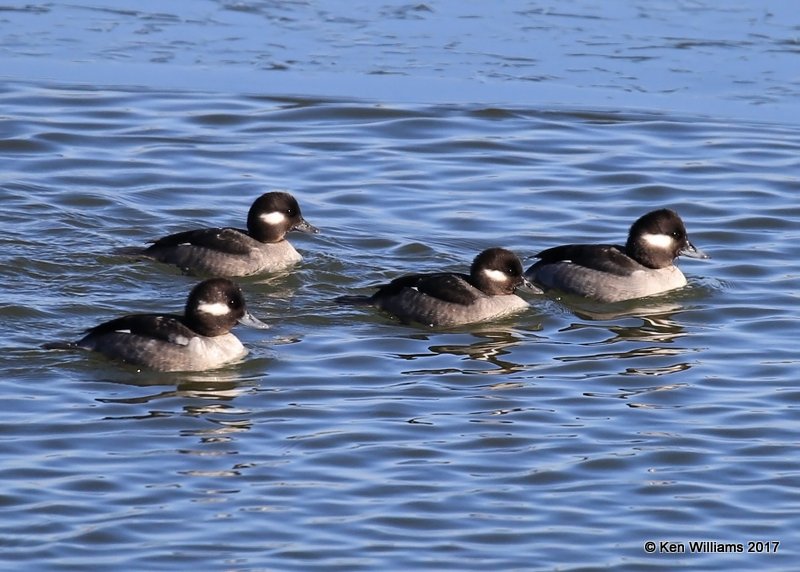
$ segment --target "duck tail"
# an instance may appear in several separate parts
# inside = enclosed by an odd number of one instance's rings
[[[41,345],[40,348],[47,350],[73,350],[78,349],[79,346],[74,342],[49,342]]]
[[[139,257],[145,256],[145,249],[141,247],[133,246],[128,246],[124,247],[119,247],[112,250],[112,254],[120,256]]]
[[[371,305],[372,301],[372,297],[363,295],[343,295],[335,298],[336,303],[347,305],[362,306]]]

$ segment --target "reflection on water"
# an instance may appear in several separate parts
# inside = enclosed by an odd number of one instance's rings
[[[641,316],[642,325],[635,327],[612,326],[608,329],[615,334],[619,339],[641,341],[668,343],[686,334],[685,328],[680,324],[670,315],[662,315],[658,316]]]
[[[671,343],[686,334],[685,327],[680,324],[677,318],[673,313],[667,314],[642,316],[638,318],[626,317],[627,322],[631,325],[623,325],[615,321],[609,323],[589,322],[574,322],[565,327],[560,331],[565,332],[573,331],[586,335],[586,340],[580,343],[581,346],[611,345],[626,342]],[[680,353],[680,350],[666,349],[666,354]],[[612,335],[607,337],[601,334],[607,333]],[[600,339],[597,339],[597,333],[601,333]],[[572,359],[565,355],[564,360]],[[637,350],[632,350],[635,356]]]
[[[629,317],[640,317],[655,316],[656,318],[676,312],[684,308],[690,295],[688,290],[671,292],[663,295],[611,303],[602,303],[576,296],[563,294],[555,296],[554,299],[562,304],[577,316],[584,319],[601,321]]]
[[[586,392],[582,393],[587,397],[593,397],[630,400],[632,398],[650,396],[655,393],[672,391],[689,388],[689,385],[684,383],[677,383],[652,386],[647,386],[632,388],[621,388],[617,391],[611,392]],[[635,408],[653,408],[680,407],[680,405],[668,405],[648,403],[637,401],[632,401],[626,405]]]
[[[521,372],[527,368],[524,364],[515,363],[503,358],[510,355],[512,348],[524,342],[531,343],[512,329],[486,329],[468,334],[472,338],[477,338],[478,341],[454,343],[435,344],[428,347],[430,353],[398,354],[399,358],[406,360],[418,360],[445,355],[452,355],[461,357],[463,362],[477,361],[485,364],[480,367],[467,367],[436,369],[417,369],[403,371],[405,375],[454,373],[495,375]]]
[[[612,320],[627,317],[644,317],[655,316],[657,320],[660,315],[674,313],[684,308],[684,304],[676,303],[644,304],[632,304],[627,302],[616,307],[612,304],[609,304],[604,307],[597,306],[593,307],[586,305],[574,304],[570,306],[575,315],[584,319],[601,321]]]
[[[624,373],[630,375],[658,376],[682,372],[689,370],[692,366],[688,363],[684,362],[658,367],[645,367],[627,368]]]
[[[107,416],[106,419],[144,419],[154,417],[163,417],[178,414],[214,418],[222,427],[211,430],[212,433],[237,431],[249,428],[252,423],[247,419],[220,420],[218,415],[233,416],[250,414],[247,410],[235,407],[232,402],[238,397],[251,390],[258,381],[244,376],[234,371],[220,371],[174,375],[157,373],[135,376],[118,377],[112,383],[128,385],[145,389],[155,387],[167,387],[158,391],[119,397],[98,397],[97,402],[112,404],[138,405],[147,404],[159,404],[162,408],[145,413],[138,413],[115,416]],[[168,411],[163,408],[168,403],[180,404],[180,411]]]
[[[677,356],[686,352],[686,349],[676,348],[666,348],[655,346],[649,346],[638,348],[616,352],[612,352],[589,354],[574,356],[565,355],[554,358],[563,362],[581,362],[589,360],[613,360],[660,356]],[[686,368],[689,367],[687,363]]]
[[[675,345],[677,340],[687,335],[686,328],[679,322],[681,314],[669,312],[664,314],[643,316],[638,318],[627,317],[623,322],[573,322],[561,330],[565,334],[576,333],[581,339],[575,341],[572,350],[554,357],[555,361],[566,364],[586,364],[586,370],[592,369],[611,379],[621,376],[629,377],[634,376],[657,377],[687,372],[697,363],[686,359],[687,354],[696,355],[698,350],[689,341],[683,346]],[[626,399],[636,395],[674,389],[682,385],[673,383],[651,387],[621,388],[613,392],[586,392],[585,395],[595,397],[612,397]],[[573,353],[577,349],[583,350],[599,346],[606,347],[613,346],[619,348],[613,351]]]

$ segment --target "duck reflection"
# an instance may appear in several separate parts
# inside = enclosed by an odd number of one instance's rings
[[[129,387],[129,394],[139,390],[140,394],[97,399],[109,409],[122,411],[122,415],[106,415],[103,419],[118,422],[138,422],[145,419],[154,427],[159,427],[165,438],[159,447],[167,447],[188,460],[177,462],[176,473],[182,477],[219,478],[239,477],[247,466],[239,460],[239,434],[251,431],[254,425],[253,411],[234,402],[244,394],[253,390],[257,383],[254,376],[246,377],[239,372],[233,370],[191,374],[135,376],[135,381],[129,380],[123,383]],[[219,502],[238,492],[237,488],[221,487],[217,485],[210,487],[197,487],[196,494],[206,502]],[[167,434],[175,434],[179,439],[170,439]],[[152,391],[157,385],[160,391]]]
[[[565,299],[561,301],[570,304],[569,310],[584,321],[572,323],[559,331],[563,333],[576,333],[583,341],[571,341],[569,347],[582,350],[577,354],[557,356],[556,360],[565,363],[573,362],[604,361],[617,370],[619,359],[628,362],[625,370],[616,372],[623,375],[646,376],[661,376],[689,370],[693,364],[684,357],[694,350],[678,343],[687,333],[679,318],[688,308],[674,300],[642,300],[616,304],[587,304]],[[598,347],[610,348],[608,351],[581,351]]]
[[[452,343],[433,344],[429,346],[430,353],[408,354],[397,354],[401,359],[416,360],[427,358],[433,358],[444,355],[451,355],[463,357],[465,362],[478,362],[479,366],[475,365],[455,368],[409,370],[403,373],[410,374],[431,374],[454,373],[499,375],[523,371],[527,366],[508,359],[511,354],[511,349],[523,343],[525,338],[522,334],[510,329],[499,329],[495,327],[490,329],[482,329],[463,334],[452,334],[458,339]],[[431,336],[419,334],[412,337],[424,340],[429,340]]]
[[[602,303],[589,300],[580,297],[563,295],[555,299],[575,315],[583,319],[597,321],[603,321],[629,317],[668,316],[679,311],[685,307],[679,301],[671,299],[666,300],[662,297],[652,298],[644,298],[613,303]]]
[[[663,409],[669,407],[676,407],[680,405],[671,405],[648,403],[643,400],[652,398],[653,394],[676,391],[688,387],[688,384],[682,383],[674,383],[672,384],[652,385],[634,388],[621,388],[617,391],[613,392],[586,392],[582,395],[589,397],[594,397],[620,399],[628,401],[627,405],[632,408],[649,409]]]
[[[690,362],[684,361],[657,366],[652,358],[668,358],[686,355],[691,350],[676,345],[666,346],[659,344],[670,344],[683,335],[683,328],[669,321],[659,322],[648,319],[640,326],[605,326],[606,331],[611,335],[603,340],[577,344],[582,348],[623,344],[622,348],[615,351],[592,352],[579,355],[567,355],[555,357],[557,360],[565,363],[574,362],[618,360],[630,360],[648,358],[647,365],[639,367],[629,367],[620,373],[628,375],[645,375],[654,376],[688,370],[691,366]],[[586,324],[574,324],[565,330],[586,328]],[[646,342],[646,344],[631,347],[631,342]],[[663,328],[653,328],[653,324],[659,324]]]
[[[180,375],[168,374],[137,375],[122,379],[106,380],[111,382],[141,388],[148,391],[134,395],[97,398],[98,402],[109,404],[139,405],[161,403],[162,407],[138,414],[110,415],[104,419],[141,419],[179,415],[187,415],[201,417],[216,416],[220,414],[232,417],[224,421],[215,420],[218,426],[209,431],[212,433],[238,431],[249,428],[252,424],[249,418],[249,412],[233,406],[233,401],[241,395],[251,390],[256,383],[256,379],[249,379],[234,371],[206,372]],[[170,410],[169,403],[179,404],[179,411]],[[160,387],[159,391],[151,391],[156,387]]]
[[[624,341],[636,341],[666,343],[670,343],[685,335],[685,329],[671,314],[661,315],[642,316],[627,318],[626,323],[620,324],[617,320],[610,323],[602,323],[598,321],[587,323],[583,322],[571,324],[560,331],[564,332],[584,330],[607,332],[611,335],[598,341],[587,341],[581,346],[606,345]]]
[[[572,325],[564,330],[587,328],[605,329],[614,334],[611,338],[595,343],[606,344],[621,340],[635,340],[668,343],[685,334],[685,330],[679,320],[679,315],[691,309],[691,304],[687,304],[686,296],[691,296],[690,292],[666,297],[651,297],[613,303],[601,303],[574,296],[561,296],[554,301],[585,322]]]

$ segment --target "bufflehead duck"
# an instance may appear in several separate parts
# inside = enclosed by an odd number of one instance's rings
[[[160,238],[147,248],[124,248],[117,250],[119,254],[144,256],[165,263],[177,266],[190,274],[212,276],[235,277],[282,270],[302,260],[301,256],[285,238],[287,232],[295,230],[308,233],[319,233],[318,229],[304,219],[297,201],[291,194],[284,192],[270,192],[262,195],[251,205],[247,220],[247,230],[232,228],[211,228],[185,231]]]
[[[158,371],[200,371],[214,368],[243,357],[247,351],[237,337],[230,333],[236,322],[265,330],[268,326],[247,312],[244,297],[239,287],[228,279],[216,278],[201,282],[192,289],[187,300],[184,315],[158,314],[138,314],[128,315],[109,321],[87,330],[87,334],[77,342],[44,344],[44,349],[84,349],[98,352],[109,358]]]
[[[473,261],[469,275],[452,273],[413,274],[397,278],[387,284],[378,286],[378,291],[371,296],[343,296],[336,299],[340,302],[361,305],[372,305],[393,315],[405,323],[415,322],[432,327],[449,327],[497,318],[527,308],[529,304],[514,293],[522,285],[536,289],[524,278],[521,262],[515,254],[502,248],[490,248],[480,253]]]
[[[543,251],[536,255],[539,260],[526,271],[525,276],[539,286],[581,296],[602,302],[614,302],[654,295],[685,286],[687,281],[684,275],[673,263],[678,255],[704,259],[709,257],[690,242],[683,222],[677,213],[668,209],[659,209],[643,215],[630,228],[626,245],[588,244],[573,244],[554,247]]]

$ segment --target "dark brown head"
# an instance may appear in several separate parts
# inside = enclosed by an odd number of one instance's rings
[[[495,247],[484,250],[475,257],[470,269],[470,279],[474,286],[488,295],[506,295],[513,294],[519,286],[533,287],[524,277],[522,265],[518,257],[513,253],[505,249]]]
[[[660,209],[648,213],[639,218],[631,227],[626,245],[626,251],[629,256],[641,264],[649,268],[657,269],[670,267],[677,256],[682,255],[697,258],[709,258],[706,254],[696,248],[689,240],[685,226],[679,215],[675,211],[668,209]]]
[[[303,219],[298,202],[290,193],[276,191],[263,194],[254,202],[249,211],[247,222],[248,233],[255,239],[261,242],[271,243],[283,240],[286,233],[293,230],[310,233],[319,233],[318,229]]]
[[[269,327],[255,318],[247,312],[244,296],[240,288],[230,280],[223,278],[213,278],[199,283],[191,290],[186,303],[184,320],[187,326],[199,334],[209,337],[219,336],[228,333],[238,322],[258,328]]]

